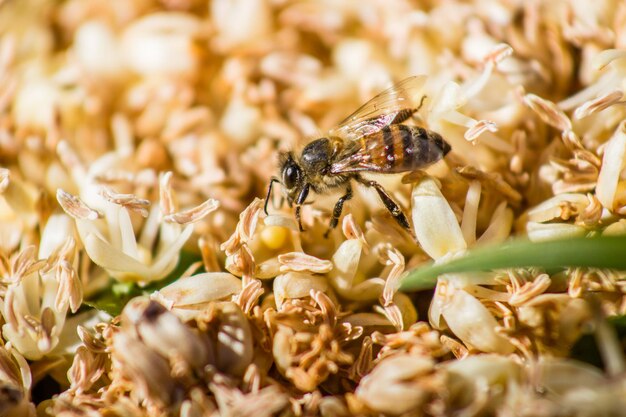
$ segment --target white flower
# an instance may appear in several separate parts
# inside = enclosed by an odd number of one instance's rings
[[[36,228],[38,219],[36,210],[37,196],[35,189],[17,178],[12,178],[10,170],[4,168],[0,168],[0,248],[9,253],[13,251],[19,244],[20,240],[30,231]]]
[[[526,230],[529,238],[534,241],[547,240],[570,237],[585,236],[589,231],[582,225],[562,222],[574,218],[580,217],[590,205],[590,199],[583,194],[575,193],[562,193],[544,201],[528,211],[528,221],[526,225]]]
[[[216,200],[210,199],[190,210],[178,213],[170,183],[171,172],[161,176],[159,208],[153,207],[148,210],[149,202],[130,195],[117,194],[105,188],[100,188],[99,202],[104,214],[92,209],[79,199],[62,190],[57,190],[57,199],[64,210],[74,218],[80,238],[88,255],[94,263],[104,268],[110,275],[119,280],[138,282],[143,284],[162,279],[175,268],[179,258],[180,250],[193,232],[193,223],[217,208],[218,204]],[[140,236],[136,236],[130,216],[131,210],[147,217]],[[158,236],[158,243],[154,248]]]
[[[414,230],[418,241],[425,252],[436,260],[449,254],[453,254],[464,251],[467,247],[461,228],[458,223],[455,215],[448,203],[441,193],[435,180],[431,178],[424,178],[413,190],[412,194]]]
[[[214,301],[229,300],[234,296],[240,293],[242,286],[241,280],[231,274],[222,272],[213,272],[211,273],[203,273],[179,279],[157,291],[151,297],[166,307],[182,319],[186,321],[196,317]]]
[[[596,190],[596,195],[598,199],[604,207],[612,211],[625,204],[623,192],[619,193],[624,186],[624,182],[622,179],[622,173],[626,164],[626,122],[622,122],[618,127],[612,137],[605,145],[601,169],[599,173]]]
[[[436,385],[429,379],[434,369],[434,364],[432,358],[405,354],[398,354],[382,361],[367,375],[361,380],[355,395],[369,407],[378,412],[395,415],[403,414],[424,405],[428,398],[430,389]]]
[[[5,345],[0,347],[0,413],[3,416],[15,416],[32,417],[36,416],[36,412],[35,407],[30,398],[30,392],[33,382],[30,368],[25,358],[21,355],[8,343]]]
[[[598,72],[598,78],[589,86],[570,97],[558,103],[560,108],[564,110],[576,109],[574,113],[576,119],[581,119],[603,110],[619,101],[624,93],[624,87],[623,83],[626,58],[626,51],[615,49],[608,49],[599,53],[592,59],[591,64],[594,71]]]
[[[201,55],[194,43],[202,33],[203,26],[201,21],[192,14],[167,12],[168,13],[154,13],[137,20],[127,27],[121,38],[121,48],[126,64],[136,72],[145,76],[194,76],[199,68]]]
[[[229,49],[248,46],[262,40],[268,36],[273,26],[271,8],[270,2],[266,0],[222,0],[211,2],[210,7],[214,25],[217,31],[217,36],[215,41],[220,48]]]
[[[327,280],[323,277],[310,274],[295,272],[288,272],[276,277],[273,282],[273,290],[279,312],[284,301],[288,299],[302,298],[307,297],[311,294],[311,291],[320,291],[326,293],[330,289]]]
[[[472,285],[495,283],[493,274],[449,274],[440,276],[429,312],[430,323],[436,328],[443,328],[442,317],[455,335],[468,345],[487,352],[509,353],[514,349],[509,342],[496,332],[497,322],[491,312],[477,299],[465,290]],[[475,182],[470,186],[464,211],[469,214],[463,217],[463,224],[459,225],[453,211],[433,178],[426,177],[415,186],[412,193],[412,211],[415,234],[424,251],[437,261],[441,261],[463,254],[468,246],[464,232],[470,242],[475,234],[476,215],[479,200],[474,193],[480,193],[479,183]],[[513,216],[511,210],[506,207],[506,203],[502,203],[494,212],[490,225],[481,238],[477,239],[477,244],[502,242],[508,235],[512,224]]]
[[[498,64],[510,56],[513,51],[509,45],[503,44],[496,44],[491,49],[482,59],[484,67],[482,73],[477,77],[471,79],[460,85],[452,81],[447,81],[443,84],[438,80],[430,78],[425,88],[427,92],[433,92],[426,119],[430,128],[445,137],[457,151],[470,150],[469,142],[473,142],[480,136],[481,142],[495,149],[511,152],[513,149],[511,145],[495,134],[498,129],[494,122],[486,120],[477,120],[459,111],[466,108],[472,113],[473,101],[484,90],[490,90],[485,88],[491,79],[492,75]],[[466,128],[464,137],[460,139],[459,130],[451,127],[455,125]],[[513,86],[507,85],[509,89],[508,94],[512,96]],[[467,158],[476,152],[463,153]],[[501,103],[503,110],[506,103]]]
[[[66,327],[68,310],[76,313],[82,302],[82,285],[76,273],[77,259],[71,219],[64,214],[57,214],[50,217],[43,232],[38,256],[33,246],[26,248],[14,259],[10,277],[2,277],[8,284],[5,295],[0,301],[0,307],[5,323],[2,327],[3,337],[12,343],[15,349],[28,359],[37,360],[47,355],[60,354],[71,352],[79,341],[74,329],[76,325],[84,323],[98,314],[95,310],[71,318],[72,323]]]

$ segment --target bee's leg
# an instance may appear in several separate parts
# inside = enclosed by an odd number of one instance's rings
[[[425,99],[426,101],[427,95],[423,95],[421,98],[420,102],[418,106],[415,110],[414,113],[418,112],[421,108],[423,106]]]
[[[301,220],[301,207],[304,203],[307,197],[309,192],[310,184],[305,184],[302,188],[296,199],[295,203],[296,205],[295,209],[295,213],[296,219],[298,223],[299,229],[302,233],[304,231]]]
[[[407,120],[420,110],[423,105],[425,100],[428,97],[425,95],[423,95],[418,106],[415,108],[409,108],[403,109],[398,112],[394,118],[389,124],[396,124],[401,123]]]
[[[403,109],[398,112],[394,118],[389,124],[398,124],[403,122],[409,119],[417,110],[418,109],[412,108],[406,108],[408,109]]]
[[[264,206],[264,211],[267,216],[268,212],[268,209],[267,211],[268,205],[268,203],[271,198],[272,192],[272,190],[274,182],[279,182],[278,178],[274,177],[272,177],[269,184],[267,193]]]
[[[336,228],[339,219],[341,215],[345,201],[350,200],[353,196],[352,188],[350,184],[348,184],[346,192],[343,196],[339,198],[334,207],[332,215],[330,222],[329,229],[325,232],[324,237],[327,238],[331,231]]]
[[[300,232],[302,232],[304,231],[301,220],[301,205],[300,207],[299,205],[295,207],[295,215],[299,228]]]
[[[399,206],[389,195],[384,189],[381,185],[374,181],[366,180],[358,176],[357,180],[361,183],[365,185],[370,187],[374,187],[383,203],[387,209],[399,225],[411,232],[409,223],[405,215]]]

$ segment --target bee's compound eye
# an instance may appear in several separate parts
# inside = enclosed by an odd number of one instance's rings
[[[298,182],[300,178],[300,168],[295,165],[287,165],[283,171],[283,183],[286,188],[289,189],[293,188]]]

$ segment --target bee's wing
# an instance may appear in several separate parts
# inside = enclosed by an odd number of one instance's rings
[[[399,122],[409,117],[417,108],[420,96],[423,96],[423,87],[427,76],[413,76],[403,80],[382,92],[367,102],[344,120],[335,128],[330,131],[328,135],[340,137],[347,140],[356,140],[362,137],[376,132],[388,125]]]

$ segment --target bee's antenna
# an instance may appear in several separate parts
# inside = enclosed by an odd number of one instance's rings
[[[271,197],[272,190],[274,182],[279,182],[278,178],[274,177],[272,177],[270,181],[270,182],[267,193],[264,206],[264,211],[267,216],[268,214],[268,203]]]

